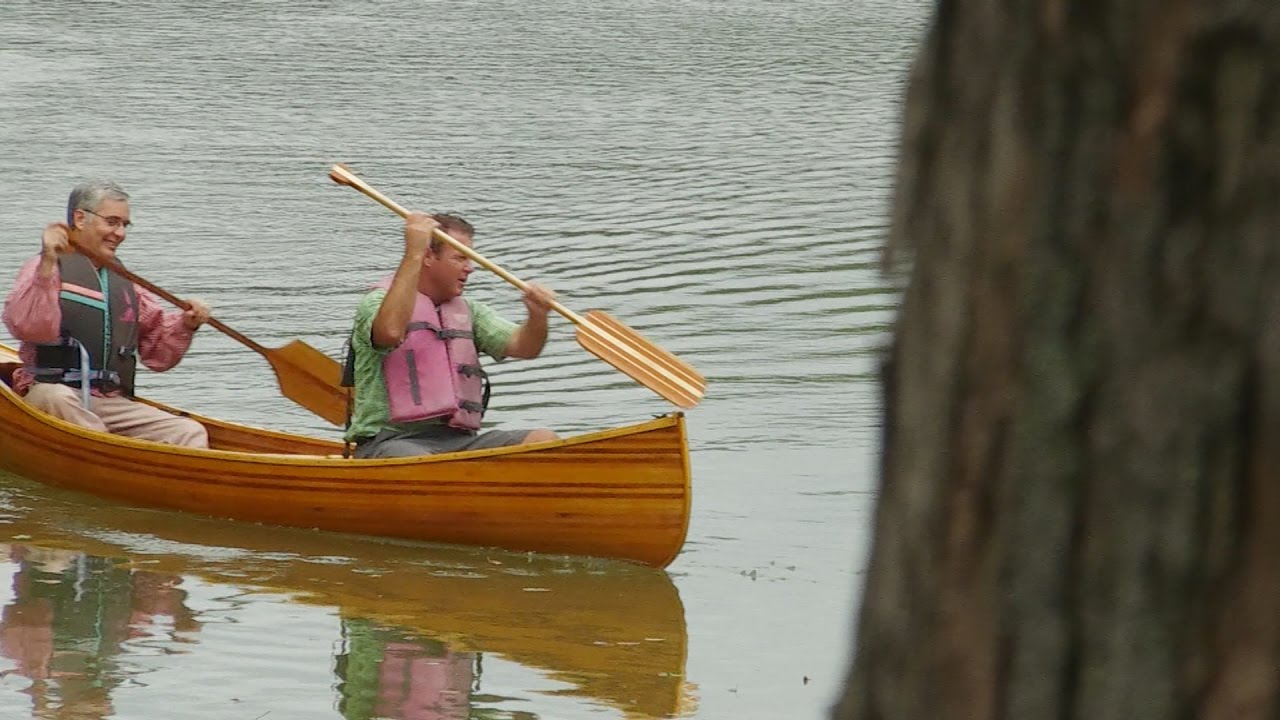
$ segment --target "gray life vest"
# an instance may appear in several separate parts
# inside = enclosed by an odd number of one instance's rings
[[[75,253],[59,259],[61,323],[60,339],[56,342],[36,345],[36,366],[32,371],[36,381],[66,384],[83,388],[96,387],[105,391],[120,390],[133,397],[138,336],[138,300],[133,284],[102,268],[95,268],[85,256]]]

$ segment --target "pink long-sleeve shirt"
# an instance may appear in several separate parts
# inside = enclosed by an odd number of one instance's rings
[[[14,391],[24,395],[35,379],[29,369],[35,366],[36,344],[57,341],[61,331],[60,275],[56,267],[51,277],[44,278],[39,275],[40,255],[23,265],[4,306],[3,321],[11,334],[20,341],[19,354],[24,366],[14,371]],[[157,296],[135,285],[134,289],[138,299],[138,356],[144,366],[154,371],[164,371],[177,365],[189,347],[194,333],[183,323],[183,310],[164,311]],[[107,393],[93,387],[92,393],[98,396],[122,394],[118,390]]]

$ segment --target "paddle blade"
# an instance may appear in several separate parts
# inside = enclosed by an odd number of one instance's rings
[[[341,386],[342,367],[339,363],[315,348],[299,340],[295,340],[280,348],[265,350],[264,355],[275,371],[282,394],[289,399],[334,425],[343,426],[346,422],[350,389]]]
[[[678,407],[689,409],[698,404],[705,394],[706,379],[689,365],[671,353],[653,344],[638,333],[605,313],[594,310],[587,313],[577,325],[576,339],[582,347]]]

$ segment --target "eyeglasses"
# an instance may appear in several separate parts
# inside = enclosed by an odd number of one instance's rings
[[[122,227],[127,230],[132,227],[132,221],[116,216],[105,216],[90,210],[83,209],[85,212],[103,219],[110,228],[114,229]]]

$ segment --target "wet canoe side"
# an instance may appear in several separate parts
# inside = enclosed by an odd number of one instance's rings
[[[341,449],[338,444],[193,417],[208,424],[216,447],[273,448],[275,452],[238,452],[225,449],[195,450],[160,445],[86,430],[35,411],[0,383],[0,469],[50,485],[81,491],[132,505],[170,509],[253,522],[448,543],[624,559],[664,568],[679,552],[686,534],[690,501],[689,465],[683,416],[676,414],[635,425],[537,445],[419,458],[356,461],[331,454],[295,454]]]

